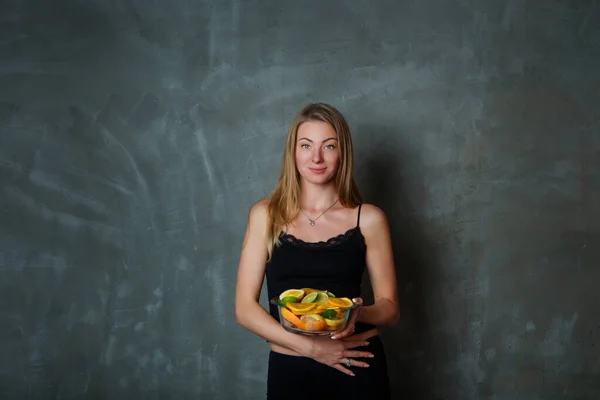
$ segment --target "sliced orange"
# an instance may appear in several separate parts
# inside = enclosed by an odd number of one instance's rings
[[[355,304],[350,299],[345,297],[341,298],[334,298],[328,297],[327,299],[327,303],[333,306],[343,308],[349,308],[353,306]]]
[[[297,327],[301,329],[306,330],[306,324],[289,310],[285,308],[281,307],[281,313],[284,318],[288,321],[295,325]]]
[[[306,323],[311,322],[325,322],[325,319],[321,316],[317,314],[307,314],[300,317],[301,320]]]
[[[315,292],[322,292],[323,290],[316,289],[312,288],[304,288],[300,289],[305,292],[304,293],[308,295],[309,294]]]
[[[307,313],[313,310],[317,305],[316,303],[291,303],[291,302],[286,304],[286,307],[292,311],[295,315],[303,314]]]
[[[303,323],[304,321],[307,330],[314,331],[318,331],[327,330],[328,326],[324,318],[317,314],[308,314],[304,315],[300,318]]]

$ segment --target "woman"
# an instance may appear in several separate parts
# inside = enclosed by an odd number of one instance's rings
[[[308,104],[297,115],[288,133],[284,151],[281,173],[276,187],[269,197],[254,204],[250,211],[238,269],[235,306],[236,318],[240,325],[270,342],[267,390],[267,399],[315,398],[340,399],[364,398],[371,400],[390,398],[385,353],[376,327],[394,325],[399,317],[395,271],[389,229],[385,214],[373,205],[363,204],[353,176],[353,149],[349,127],[340,112],[328,104]],[[278,297],[285,289],[316,288],[330,291],[338,297],[351,297],[357,306],[353,311],[346,329],[334,337],[309,337],[288,332],[280,325],[277,308],[271,304],[269,314],[258,302],[265,273],[269,298]],[[374,294],[374,305],[362,306],[361,281],[365,267],[368,271]]]

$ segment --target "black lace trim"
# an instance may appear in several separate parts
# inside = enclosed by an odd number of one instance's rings
[[[359,227],[358,226],[351,228],[345,232],[336,236],[330,238],[325,241],[311,242],[307,242],[301,239],[297,238],[291,234],[285,233],[281,233],[280,238],[281,242],[306,247],[316,248],[325,247],[330,247],[341,243],[352,237],[355,233],[359,231]]]

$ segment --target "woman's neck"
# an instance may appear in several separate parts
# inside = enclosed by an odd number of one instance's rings
[[[334,184],[322,185],[313,185],[302,182],[301,185],[299,201],[301,201],[299,205],[301,209],[311,211],[319,211],[330,207],[338,198],[338,196]]]

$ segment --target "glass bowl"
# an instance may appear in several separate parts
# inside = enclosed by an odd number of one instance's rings
[[[270,299],[270,303],[278,308],[280,324],[289,332],[306,335],[323,336],[335,334],[342,331],[347,325],[351,310],[356,307],[351,299],[345,297],[339,298],[326,290],[304,288],[302,289],[290,289],[283,292],[277,297]]]

